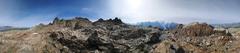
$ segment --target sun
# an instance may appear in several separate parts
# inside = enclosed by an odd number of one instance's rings
[[[145,6],[144,5],[146,4],[144,0],[113,0],[109,1],[109,6],[111,7],[109,7],[111,11],[112,15],[122,17],[130,17],[136,19],[134,18],[141,19],[136,17],[143,17],[144,14],[145,16],[145,7],[144,9]]]
[[[142,3],[142,0],[126,0],[124,1],[128,4],[126,5],[129,5],[130,8],[136,9],[140,7]]]

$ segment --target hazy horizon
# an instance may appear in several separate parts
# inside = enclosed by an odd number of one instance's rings
[[[70,0],[18,0],[0,0],[0,26],[12,26],[27,27],[36,25],[40,23],[48,23],[52,21],[55,17],[61,17],[59,18],[69,19],[73,18],[77,16],[87,17],[89,19],[93,21],[103,17],[105,19],[117,17],[122,18],[123,22],[130,23],[134,23],[150,21],[169,22],[183,23],[198,22],[206,22],[211,24],[232,23],[240,22],[239,20],[240,16],[240,5],[240,0],[190,0],[192,1],[186,0]]]

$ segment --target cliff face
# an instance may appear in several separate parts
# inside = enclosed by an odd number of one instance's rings
[[[16,31],[0,32],[0,53],[12,52],[15,53],[92,53],[90,52],[97,53],[211,53],[234,52],[238,52],[239,44],[239,38],[235,38],[235,36],[228,33],[215,30],[212,26],[204,23],[200,23],[192,24],[187,26],[181,25],[177,25],[176,29],[169,31],[163,31],[158,28],[152,27],[141,27],[130,25],[125,24],[119,18],[105,20],[101,19],[95,22],[91,22],[86,18],[77,17],[73,19],[66,20],[55,18],[53,22],[48,25],[43,25],[40,27],[36,27],[29,30],[21,31]]]

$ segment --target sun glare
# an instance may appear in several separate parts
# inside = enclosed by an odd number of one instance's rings
[[[130,8],[136,9],[140,7],[142,2],[142,0],[125,0],[127,4],[128,4]]]

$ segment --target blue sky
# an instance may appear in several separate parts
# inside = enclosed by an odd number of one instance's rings
[[[107,19],[109,18],[120,17],[124,22],[129,23],[133,23],[149,21],[161,21],[170,22],[185,23],[196,22],[219,23],[227,23],[240,22],[239,20],[240,16],[240,0],[187,0],[0,0],[0,25],[4,26],[5,25],[11,26],[26,27],[32,26],[36,25],[40,23],[48,23],[52,21],[55,16],[56,18],[56,16],[61,18],[68,19],[72,18],[76,16],[81,16],[86,17],[93,21],[99,18],[103,18]]]

